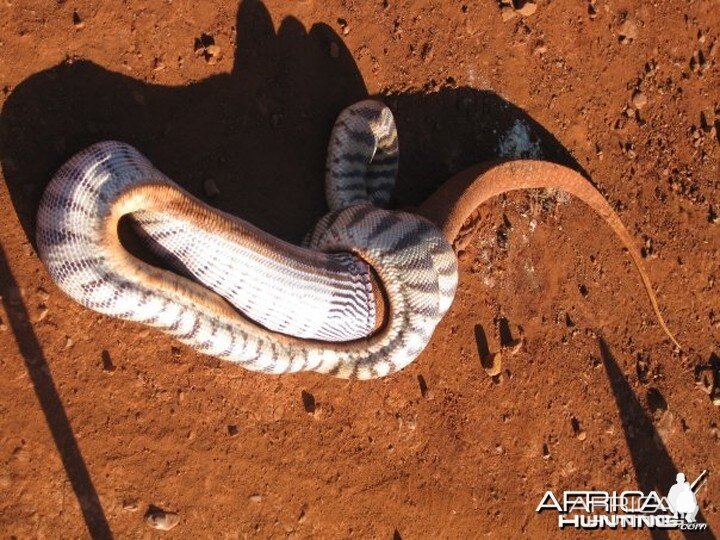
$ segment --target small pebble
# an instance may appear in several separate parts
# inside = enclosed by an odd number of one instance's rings
[[[542,55],[546,53],[548,49],[546,45],[543,41],[539,41],[536,45],[533,50],[533,54],[536,55]]]
[[[168,512],[152,506],[148,510],[145,516],[146,524],[152,528],[159,530],[166,531],[170,530],[179,524],[180,518],[178,514],[173,512]]]
[[[635,108],[641,111],[647,104],[648,100],[644,93],[640,91],[636,91],[632,97],[632,103]]]
[[[522,348],[523,344],[523,339],[513,339],[508,343],[503,346],[503,351],[507,351],[511,355],[515,355],[519,353]]]
[[[211,44],[213,45],[208,45],[205,49],[205,58],[208,64],[213,65],[217,63],[222,57],[222,52],[220,47],[215,44]]]
[[[586,440],[587,435],[585,431],[581,427],[580,422],[574,416],[571,420],[571,425],[574,433],[576,437],[580,442]]]
[[[708,212],[708,221],[713,224],[716,224],[720,223],[720,216],[717,209],[712,205],[710,205]]]
[[[73,11],[72,18],[73,24],[76,29],[80,29],[84,28],[85,24],[82,20],[77,11]]]
[[[597,17],[598,14],[597,9],[594,3],[590,2],[588,6],[588,14],[590,19],[593,20]]]
[[[260,503],[262,500],[262,495],[256,494],[254,494],[249,497],[248,498],[249,501],[253,503]]]
[[[509,21],[513,19],[517,16],[515,9],[510,6],[505,5],[501,9],[501,17],[503,22],[505,22]]]
[[[637,25],[633,20],[629,19],[625,19],[620,25],[617,32],[619,40],[623,44],[629,44],[638,37],[638,29]]]
[[[44,302],[45,302],[49,299],[50,295],[43,287],[37,287],[36,291],[42,300]]]
[[[434,55],[433,50],[432,44],[428,42],[424,44],[421,50],[420,55],[423,62],[427,63],[432,60]]]
[[[529,1],[524,3],[521,7],[517,8],[517,12],[524,17],[528,17],[532,15],[536,12],[537,8],[537,4],[531,1]]]
[[[502,355],[499,353],[490,353],[481,357],[481,363],[484,369],[488,376],[493,377],[499,375],[502,371]]]
[[[34,322],[38,323],[42,321],[46,318],[49,313],[49,309],[47,308],[43,308],[38,314],[35,318]]]
[[[134,512],[138,510],[139,506],[138,501],[135,499],[129,499],[124,501],[123,502],[123,510],[130,512]]]
[[[341,28],[342,36],[343,34],[345,36],[349,34],[350,28],[348,23],[345,19],[341,18],[340,17],[337,21],[338,23]]]
[[[213,179],[206,179],[203,184],[204,191],[208,197],[215,197],[219,195],[220,191]]]

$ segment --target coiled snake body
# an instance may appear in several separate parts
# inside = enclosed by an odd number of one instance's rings
[[[452,303],[457,281],[457,264],[450,244],[432,223],[418,215],[384,210],[375,205],[389,201],[397,169],[397,135],[390,110],[376,102],[366,101],[347,108],[339,117],[331,136],[326,191],[331,212],[319,222],[306,248],[294,246],[267,235],[246,222],[210,208],[175,185],[132,147],[118,142],[99,143],[78,154],[58,171],[43,196],[38,217],[37,240],[40,255],[57,284],[70,296],[87,307],[106,314],[155,326],[202,352],[237,362],[249,369],[273,373],[310,370],[346,377],[372,378],[401,369],[422,351],[441,317]],[[131,214],[155,251],[172,257],[171,264],[217,293],[186,277],[154,267],[130,255],[119,242],[117,228],[120,217]],[[378,300],[386,304],[386,321],[375,321]]]
[[[101,313],[154,326],[203,353],[234,361],[249,369],[271,373],[315,371],[341,377],[376,378],[395,372],[414,360],[426,346],[439,322],[452,303],[458,280],[457,261],[451,245],[468,216],[489,197],[518,188],[558,187],[584,200],[606,220],[627,247],[637,267],[661,325],[668,335],[636,246],[613,210],[595,188],[574,171],[546,162],[518,161],[486,166],[454,177],[415,214],[382,209],[390,201],[397,171],[399,141],[390,109],[369,99],[344,109],[333,128],[327,159],[326,196],[331,212],[321,219],[303,248],[281,241],[235,217],[209,207],[177,186],[130,145],[113,141],[98,143],[74,156],[56,173],[40,201],[36,235],[39,254],[57,285],[77,302]],[[174,271],[160,269],[132,256],[118,240],[118,223],[122,216],[129,216],[141,237]]]

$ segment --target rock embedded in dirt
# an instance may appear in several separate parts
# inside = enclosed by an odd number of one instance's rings
[[[338,18],[337,21],[338,25],[340,26],[342,35],[345,36],[349,34],[350,30],[349,24],[348,23],[346,19],[342,18]]]
[[[501,16],[503,23],[513,19],[517,17],[517,13],[513,7],[508,5],[501,6]]]
[[[629,18],[625,18],[618,28],[617,31],[619,42],[625,45],[631,43],[638,37],[639,33],[637,24],[633,20]]]
[[[708,214],[708,221],[713,224],[716,224],[720,223],[720,215],[717,209],[712,203],[709,207]]]
[[[551,455],[550,450],[547,444],[543,444],[542,449],[542,458],[546,460],[550,459]]]
[[[547,51],[547,46],[544,41],[540,40],[536,44],[533,50],[533,54],[536,55],[542,55],[546,53]]]
[[[85,24],[82,20],[77,11],[73,10],[72,18],[73,24],[76,29],[80,29],[84,28]]]
[[[488,376],[493,377],[500,375],[502,371],[502,357],[501,353],[489,353],[482,356],[481,361],[482,366]]]
[[[589,2],[588,7],[588,14],[590,19],[593,20],[597,17],[598,14],[596,6],[594,2],[594,0],[593,0]]]
[[[127,499],[123,501],[123,510],[130,512],[135,512],[138,510],[139,506],[137,499]]]
[[[202,57],[208,64],[213,65],[220,61],[222,57],[222,50],[215,42],[214,37],[208,34],[202,33],[200,38],[195,38],[194,47],[194,52],[197,57]]]
[[[640,91],[636,91],[632,97],[632,103],[634,107],[638,110],[642,110],[646,106],[648,102],[646,95]]]
[[[532,15],[536,12],[537,8],[537,4],[531,1],[527,1],[520,6],[516,8],[517,13],[524,17],[528,17]]]
[[[180,518],[178,514],[174,512],[169,512],[157,507],[151,506],[145,514],[145,520],[147,525],[152,528],[163,531],[169,531],[179,524]]]
[[[426,63],[432,60],[434,55],[432,43],[428,42],[422,46],[420,54],[422,60]]]
[[[49,313],[49,309],[46,307],[42,306],[33,321],[33,322],[37,323],[41,322],[46,318]]]
[[[261,502],[262,500],[262,495],[258,494],[254,494],[248,497],[249,502],[256,503],[256,504]]]
[[[212,44],[205,48],[205,52],[204,56],[207,63],[213,65],[220,61],[222,57],[222,52],[220,47],[216,44]]]

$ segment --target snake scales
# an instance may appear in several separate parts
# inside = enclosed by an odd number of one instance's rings
[[[242,220],[207,206],[172,182],[130,145],[112,141],[97,143],[71,158],[55,175],[44,193],[39,209],[36,235],[39,254],[56,284],[78,303],[101,313],[154,326],[203,353],[239,363],[245,368],[270,373],[310,371],[363,379],[385,376],[411,363],[426,346],[439,322],[452,303],[458,280],[457,260],[451,246],[470,214],[487,199],[511,190],[546,187],[560,188],[580,198],[602,216],[619,237],[633,258],[662,329],[673,339],[662,318],[641,259],[629,233],[601,194],[579,174],[559,165],[536,161],[512,161],[473,168],[450,180],[420,208],[418,214],[382,209],[390,202],[398,166],[398,140],[392,112],[379,102],[367,100],[348,107],[340,114],[332,131],[327,157],[326,198],[331,211],[322,218],[301,248],[271,236]],[[157,268],[131,255],[119,241],[118,223],[126,215],[149,248],[173,271]]]

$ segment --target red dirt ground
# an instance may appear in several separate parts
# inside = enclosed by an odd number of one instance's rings
[[[321,537],[381,538],[551,536],[558,534],[556,514],[534,510],[548,489],[667,490],[680,470],[692,480],[706,468],[710,479],[698,493],[703,521],[720,531],[719,410],[710,400],[710,371],[697,372],[720,355],[719,220],[720,16],[714,1],[539,0],[535,14],[504,21],[499,3],[419,0],[247,2],[170,0],[120,2],[4,0],[0,3],[0,157],[2,168],[0,228],[0,529],[3,537]],[[42,190],[61,163],[93,141],[111,138],[130,141],[179,184],[203,197],[203,181],[213,179],[222,195],[208,202],[296,242],[324,212],[322,180],[325,149],[333,119],[344,106],[369,94],[385,100],[397,115],[402,154],[398,204],[415,206],[456,171],[497,156],[499,140],[519,120],[529,127],[545,158],[581,169],[610,200],[641,247],[664,314],[685,350],[676,353],[657,326],[631,262],[607,227],[578,202],[551,193],[511,194],[482,207],[474,221],[473,240],[461,257],[461,285],[453,307],[424,353],[408,369],[382,381],[350,382],[309,374],[269,378],[198,354],[156,331],[94,314],[69,300],[51,282],[33,248],[34,217]],[[524,343],[515,354],[505,350],[501,375],[488,377],[479,357],[520,336]],[[143,518],[150,505],[179,513],[180,524],[167,534],[151,530]]]

